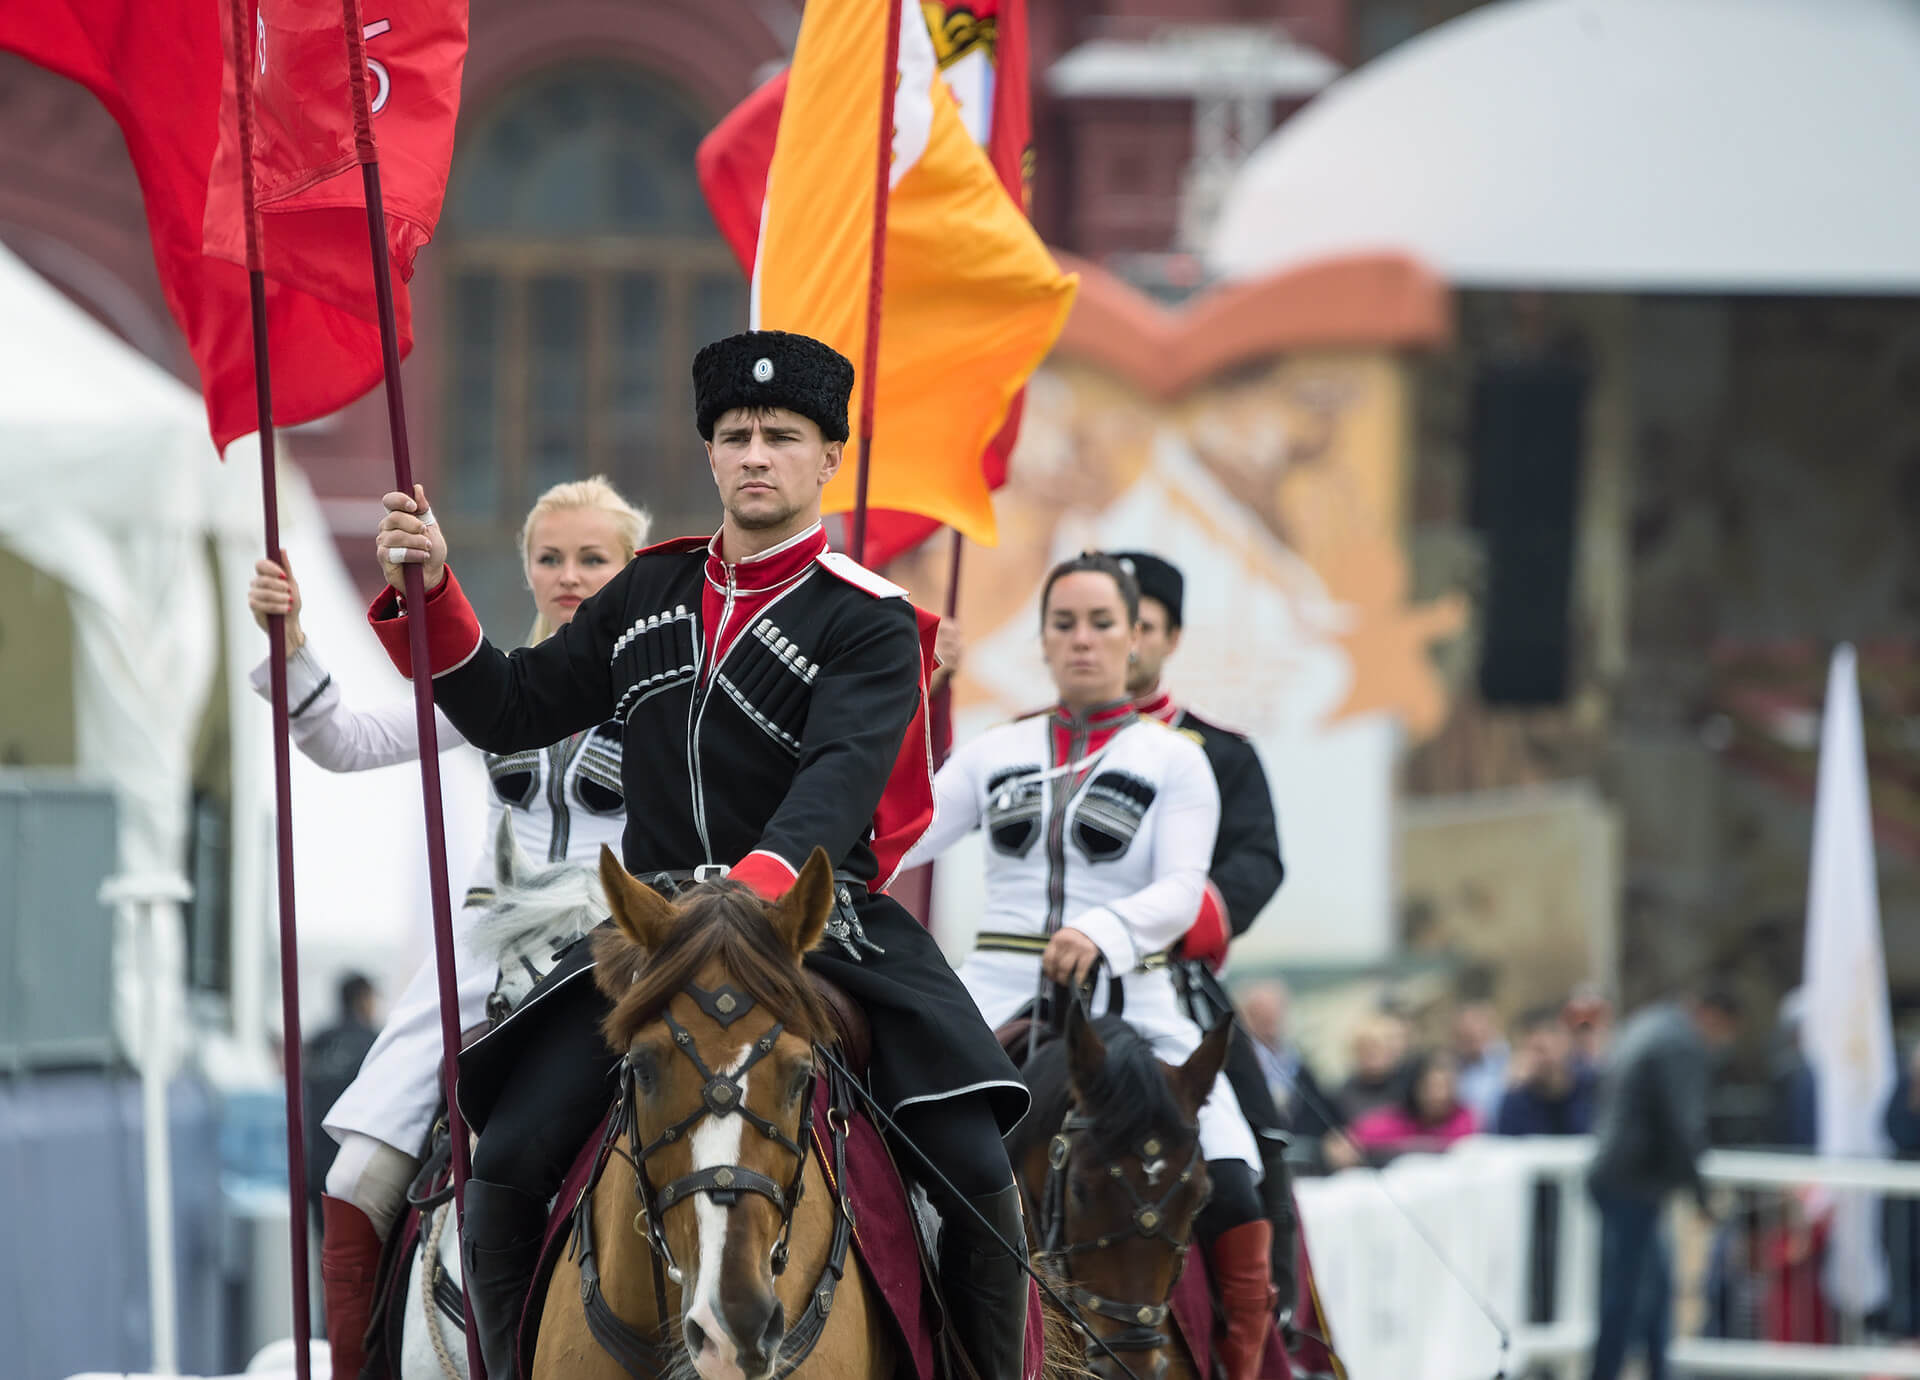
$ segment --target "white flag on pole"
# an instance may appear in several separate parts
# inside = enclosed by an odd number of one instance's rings
[[[1854,648],[1843,643],[1832,656],[1820,742],[1804,957],[1805,1010],[1800,1040],[1815,1077],[1819,1154],[1830,1156],[1883,1156],[1889,1153],[1882,1120],[1896,1074],[1876,876],[1866,757]],[[1830,1304],[1852,1314],[1865,1313],[1885,1301],[1888,1290],[1878,1197],[1857,1192],[1837,1194],[1823,1282]]]

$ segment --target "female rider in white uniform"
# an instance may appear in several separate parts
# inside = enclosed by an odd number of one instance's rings
[[[325,1115],[323,1125],[341,1147],[327,1176],[322,1204],[324,1236],[321,1269],[336,1380],[356,1380],[382,1242],[396,1221],[440,1102],[441,1044],[436,966],[430,957],[414,975],[348,1089]],[[496,965],[473,955],[464,940],[493,886],[493,841],[503,814],[511,820],[519,849],[534,861],[594,861],[603,843],[619,849],[625,819],[619,724],[609,723],[538,751],[487,756],[493,790],[483,858],[453,926],[461,1028],[480,1024],[496,980]],[[571,619],[580,602],[603,586],[645,542],[650,521],[601,478],[552,486],[534,505],[522,530],[522,553],[537,612],[528,643],[538,642]],[[292,740],[306,756],[329,771],[360,771],[417,759],[418,739],[413,707],[354,710],[306,642],[298,622],[299,590],[279,564],[261,560],[249,590],[249,604],[263,627],[269,613],[287,614],[288,692]],[[458,731],[436,709],[436,730],[442,751],[465,743]],[[258,692],[267,694],[269,668],[263,661],[251,677]]]
[[[1085,554],[1054,567],[1042,591],[1042,647],[1060,698],[1053,710],[996,727],[956,750],[936,776],[933,826],[905,861],[909,868],[931,860],[977,826],[988,833],[986,902],[976,948],[959,973],[989,1024],[999,1027],[1037,996],[1043,979],[1076,985],[1105,960],[1093,1005],[1105,1010],[1109,975],[1123,980],[1125,1019],[1147,1038],[1164,1061],[1179,1064],[1197,1047],[1203,1034],[1177,1000],[1165,953],[1189,928],[1205,889],[1221,809],[1214,776],[1197,741],[1136,711],[1125,689],[1140,599],[1135,581],[1109,555]],[[1230,1380],[1256,1375],[1270,1322],[1268,1234],[1256,1191],[1260,1160],[1253,1135],[1223,1076],[1199,1114],[1200,1140],[1215,1194],[1196,1225],[1220,1284],[1229,1323],[1224,1353]]]

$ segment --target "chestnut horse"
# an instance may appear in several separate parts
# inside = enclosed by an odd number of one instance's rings
[[[1223,1021],[1178,1068],[1159,1061],[1148,1042],[1116,1015],[1089,1020],[1078,1002],[1069,1007],[1065,1037],[1039,1046],[1022,1072],[1034,1098],[1033,1108],[1008,1145],[1024,1190],[1035,1257],[1104,1348],[1086,1345],[1086,1368],[1102,1380],[1166,1380],[1193,1375],[1193,1364],[1172,1323],[1168,1300],[1191,1243],[1194,1221],[1210,1194],[1196,1119],[1225,1058],[1232,1023]]]
[[[881,1306],[847,1248],[850,1225],[840,1187],[813,1152],[812,1098],[825,1070],[814,1047],[835,1037],[829,1014],[799,961],[819,941],[834,902],[831,862],[816,849],[786,897],[770,905],[739,884],[721,881],[690,887],[674,902],[634,879],[604,850],[599,870],[616,927],[595,936],[596,980],[614,1006],[603,1027],[619,1061],[620,1092],[595,1183],[576,1211],[572,1247],[558,1262],[546,1295],[533,1366],[534,1380],[626,1380],[630,1373],[696,1372],[703,1380],[765,1380],[775,1374],[879,1379],[895,1374],[896,1348]],[[829,1121],[843,1126],[847,1108],[837,1101]]]

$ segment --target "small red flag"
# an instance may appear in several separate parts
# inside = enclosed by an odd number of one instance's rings
[[[1011,196],[1030,214],[1031,117],[1028,78],[1026,0],[977,0],[967,5],[935,3],[921,5],[933,38],[937,61],[960,101],[963,115]],[[750,94],[709,133],[696,152],[696,169],[712,216],[750,281],[754,275],[765,192],[787,86],[787,73],[781,72]],[[875,509],[868,514],[866,563],[878,566],[915,547],[939,530],[939,523],[918,514]],[[1013,398],[1004,422],[980,459],[989,488],[998,489],[1006,480],[1008,459],[1017,440],[1024,393]],[[967,103],[983,95],[989,112],[984,131]]]
[[[362,396],[383,377],[363,204],[359,199],[346,86],[346,47],[340,0],[267,0],[262,14],[247,0],[37,0],[0,11],[0,46],[79,83],[101,100],[122,129],[141,186],[162,290],[199,370],[213,438],[220,448],[256,428],[250,313],[240,201],[234,54],[229,4],[248,4],[255,48],[268,58],[264,77],[249,53],[243,60],[256,81],[255,152],[262,214],[275,420],[288,426],[330,414]],[[424,36],[422,68],[387,67],[385,111],[376,117],[395,268],[404,280],[437,215],[445,185],[466,29],[465,0],[401,5],[420,24],[401,27],[399,14],[382,14],[397,35]],[[437,138],[388,134],[389,114],[418,108]],[[315,59],[276,67],[275,54],[291,44],[287,31],[311,43]],[[395,291],[403,351],[412,344],[407,296]],[[323,29],[333,55],[325,85],[317,64]],[[373,39],[368,57],[376,96],[384,82],[371,63],[386,62]]]
[[[370,321],[376,320],[368,255],[362,178],[355,143],[341,0],[258,0],[253,59],[255,198],[262,217],[266,275]],[[440,213],[450,165],[467,36],[464,0],[381,0],[362,27],[368,94],[379,159],[391,263],[403,282],[411,277],[417,252],[430,239]],[[244,263],[244,224],[239,206],[237,122],[224,117],[206,214],[206,250],[213,256]],[[405,293],[395,301],[404,314]],[[276,394],[282,378],[275,363]]]

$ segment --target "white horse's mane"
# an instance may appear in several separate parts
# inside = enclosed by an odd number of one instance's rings
[[[510,820],[504,820],[496,844],[496,882],[493,897],[474,924],[469,942],[475,955],[501,965],[533,944],[586,933],[608,918],[610,912],[596,865],[568,860],[552,864],[534,864],[525,858],[513,837]]]

